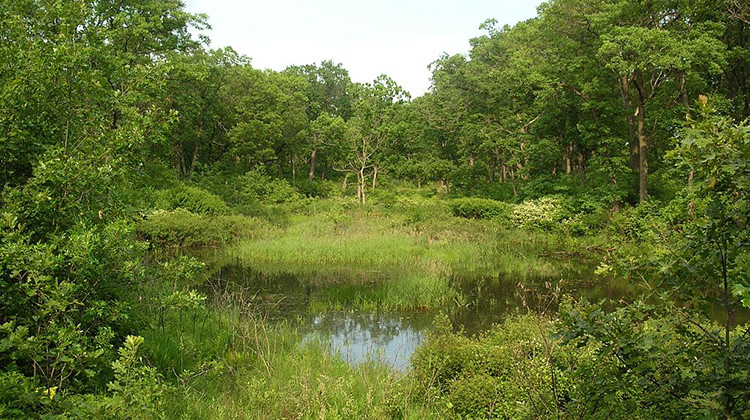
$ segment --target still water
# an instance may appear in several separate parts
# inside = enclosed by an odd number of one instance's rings
[[[560,293],[584,296],[592,300],[606,299],[613,302],[631,295],[631,291],[618,288],[594,278],[592,266],[578,266],[559,278],[523,278],[491,277],[469,274],[450,278],[453,288],[459,291],[462,298],[444,307],[427,310],[411,310],[357,309],[347,297],[367,292],[377,282],[387,281],[400,273],[394,272],[332,270],[300,274],[263,271],[236,261],[215,269],[206,291],[211,294],[241,291],[249,305],[270,323],[286,323],[297,329],[305,341],[318,340],[343,359],[355,365],[370,360],[379,360],[398,370],[408,369],[410,356],[428,334],[436,316],[442,313],[447,315],[456,329],[467,334],[481,333],[511,313],[518,311],[553,311],[556,300],[553,296]]]

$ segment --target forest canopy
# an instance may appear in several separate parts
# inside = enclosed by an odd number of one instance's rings
[[[748,242],[750,151],[750,7],[742,0],[550,0],[540,6],[536,17],[509,27],[487,19],[468,53],[434,57],[430,91],[416,99],[386,74],[366,83],[353,82],[344,66],[331,60],[295,65],[281,71],[259,69],[231,48],[212,49],[193,30],[207,27],[206,16],[188,13],[179,0],[3,0],[0,7],[0,418],[159,418],[172,372],[175,388],[194,377],[177,370],[155,349],[143,356],[144,332],[183,331],[183,312],[206,309],[206,296],[196,292],[202,265],[190,257],[161,258],[162,247],[217,246],[242,238],[281,236],[292,214],[313,215],[327,207],[371,213],[373,201],[387,211],[418,205],[395,196],[405,186],[436,201],[392,225],[420,225],[435,207],[446,210],[444,216],[501,228],[525,229],[576,238],[615,232],[612,244],[587,247],[605,250],[600,273],[652,281],[653,293],[670,304],[653,306],[650,299],[613,311],[571,302],[555,321],[565,326],[555,337],[592,370],[575,377],[573,363],[556,359],[578,384],[597,383],[601,389],[586,389],[625,414],[741,418],[749,414],[748,327],[735,325],[731,314],[750,303]],[[433,383],[425,388],[448,399],[493,373],[436,372],[456,386]],[[563,397],[555,391],[550,413],[589,413],[573,385]],[[195,350],[197,377],[221,364],[203,353],[231,353],[219,344]],[[487,343],[446,335],[439,338],[471,353]],[[414,361],[428,367],[441,341],[431,341]],[[712,303],[722,307],[721,318],[701,318]],[[339,230],[342,216],[329,215],[326,223]],[[348,203],[319,204],[327,197],[344,197]],[[500,415],[467,409],[451,415]],[[436,302],[458,301],[449,291]],[[504,332],[493,335],[522,347]],[[546,321],[527,331],[546,332]],[[233,363],[244,356],[232,346]],[[413,228],[408,235],[422,235],[426,229]],[[598,367],[611,376],[594,377]],[[427,245],[441,237],[426,236]]]

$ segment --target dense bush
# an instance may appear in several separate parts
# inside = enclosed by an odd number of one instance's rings
[[[57,400],[65,395],[102,391],[111,376],[110,366],[116,355],[115,349],[137,325],[137,315],[133,309],[135,298],[134,288],[144,278],[141,263],[145,250],[142,244],[132,240],[132,232],[125,223],[113,223],[100,227],[79,225],[56,236],[49,243],[33,243],[22,225],[12,215],[4,214],[0,220],[0,292],[3,297],[0,301],[0,367],[0,418],[35,418],[31,413],[60,411]]]
[[[558,326],[555,322],[536,316],[521,316],[510,318],[503,324],[476,338],[468,338],[458,333],[452,333],[446,319],[439,321],[435,332],[417,351],[412,358],[414,382],[425,388],[416,393],[418,399],[432,397],[446,402],[456,416],[463,418],[501,418],[505,419],[538,418],[638,418],[638,414],[626,404],[612,404],[618,396],[597,395],[598,401],[588,399],[597,375],[611,375],[615,366],[611,361],[596,359],[597,348],[594,344],[582,345],[577,342],[563,343],[553,337]]]
[[[229,214],[230,210],[226,203],[218,196],[198,187],[181,185],[177,187],[157,192],[156,203],[156,208],[164,210],[174,210],[180,208],[196,214],[213,215],[218,215]]]
[[[654,235],[658,235],[658,231],[663,230],[667,216],[666,207],[661,203],[655,200],[651,200],[634,207],[628,207],[613,215],[607,228],[614,236],[624,240],[639,242],[654,239]]]
[[[240,238],[253,237],[265,224],[258,219],[241,215],[205,216],[190,212],[184,209],[179,208],[172,211],[166,211],[160,210],[153,213],[138,225],[137,232],[140,236],[155,243],[162,245],[195,246],[221,244]]]
[[[618,394],[625,396],[643,410],[643,417],[668,419],[747,418],[750,413],[750,342],[746,339],[750,327],[744,325],[728,328],[707,319],[699,313],[663,300],[654,305],[638,300],[632,304],[609,311],[604,311],[601,304],[589,304],[585,302],[565,303],[560,309],[560,328],[564,339],[595,345],[599,350],[595,356],[601,360],[609,360],[619,365],[618,374],[593,373],[592,380],[597,386],[589,390],[589,398],[604,398]]]
[[[461,198],[452,200],[450,204],[454,216],[468,218],[486,219],[501,218],[507,218],[512,212],[512,206],[506,203],[489,199],[473,198]]]
[[[251,171],[240,177],[239,181],[241,184],[241,191],[240,195],[243,202],[256,201],[261,201],[265,203],[277,204],[293,202],[300,200],[302,196],[296,189],[285,180],[281,179],[274,179],[256,171]]]
[[[294,187],[298,192],[298,193],[306,197],[311,198],[325,198],[329,196],[331,192],[330,185],[319,181],[300,180],[295,183]]]
[[[527,200],[513,207],[510,217],[512,224],[518,227],[533,229],[550,230],[554,229],[559,222],[563,219],[563,210],[560,198],[554,197],[546,197],[535,200]]]

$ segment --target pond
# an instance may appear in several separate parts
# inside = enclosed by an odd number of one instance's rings
[[[455,275],[449,278],[452,286],[462,297],[440,308],[407,310],[399,309],[384,309],[376,305],[361,306],[354,303],[355,296],[360,296],[373,289],[373,285],[399,276],[398,271],[356,270],[330,270],[296,273],[275,270],[269,271],[246,265],[237,260],[229,264],[221,264],[215,267],[207,291],[208,295],[234,290],[244,294],[246,303],[271,324],[286,323],[297,329],[304,340],[319,340],[342,358],[354,365],[370,360],[380,360],[396,370],[408,369],[410,356],[425,338],[432,326],[436,316],[442,313],[447,315],[456,329],[468,334],[475,334],[486,330],[509,314],[518,311],[554,311],[558,295],[562,293],[586,297],[592,300],[606,299],[613,302],[631,296],[634,292],[594,278],[592,265],[565,263],[568,268],[559,278],[485,276],[473,274]]]

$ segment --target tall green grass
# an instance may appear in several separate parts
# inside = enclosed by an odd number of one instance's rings
[[[401,379],[401,374],[394,372],[384,363],[376,360],[353,366],[344,361],[320,341],[302,339],[302,335],[287,324],[270,325],[262,313],[257,312],[246,294],[233,289],[215,295],[204,304],[191,307],[176,305],[164,310],[156,303],[143,302],[143,311],[157,320],[144,334],[149,362],[156,366],[171,386],[164,402],[169,418],[186,419],[368,418],[387,418],[392,404],[391,390]],[[152,292],[168,293],[190,286],[182,284],[166,284],[155,282]]]
[[[248,265],[259,271],[271,273],[371,272],[378,274],[359,276],[371,282],[365,291],[360,285],[337,284],[331,291],[329,302],[334,307],[346,302],[361,307],[418,308],[437,308],[460,297],[450,283],[450,277],[478,275],[525,278],[558,277],[579,263],[578,258],[574,261],[554,257],[573,253],[583,257],[587,246],[596,242],[597,238],[573,238],[557,234],[510,229],[491,220],[473,220],[451,217],[445,208],[430,202],[424,207],[431,210],[438,209],[436,214],[415,218],[413,214],[421,214],[419,205],[344,210],[337,208],[313,215],[296,214],[287,229],[277,229],[260,238],[247,240],[227,248],[223,255],[226,259]],[[357,275],[343,277],[342,282],[351,282]]]

